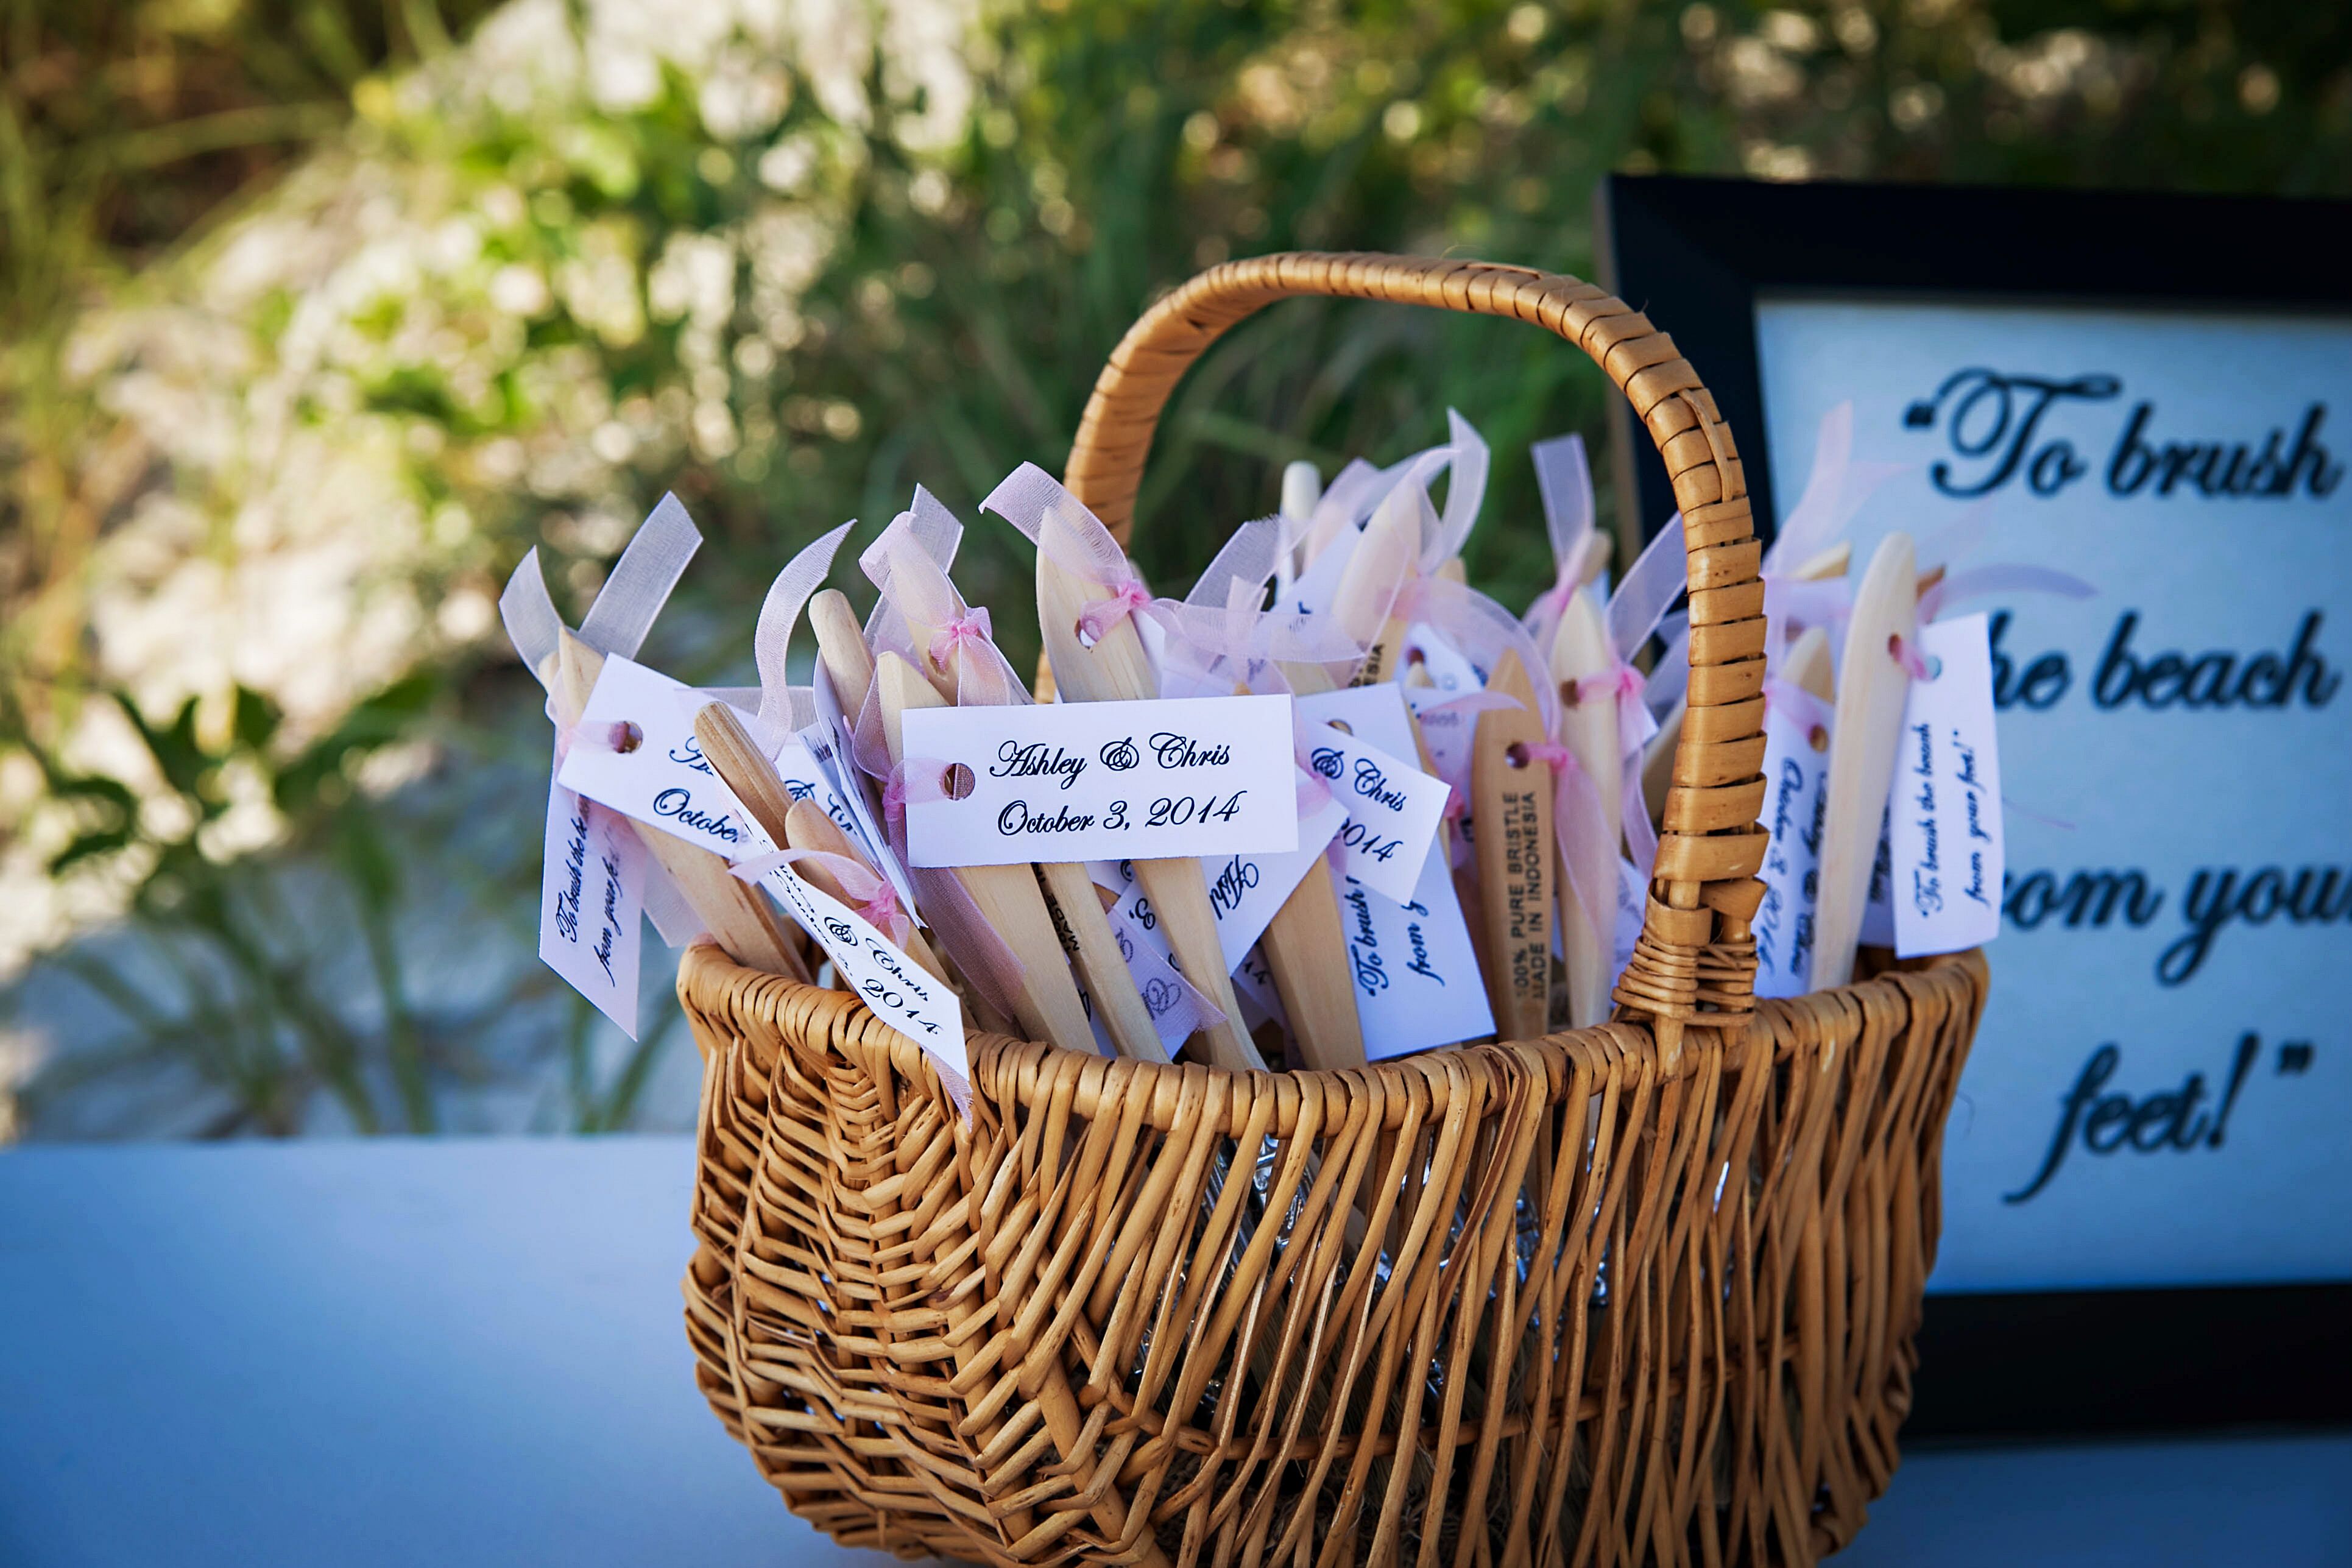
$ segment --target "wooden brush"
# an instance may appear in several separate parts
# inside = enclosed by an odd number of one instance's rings
[[[1037,873],[1064,951],[1081,974],[1113,1045],[1121,1055],[1138,1059],[1164,1062],[1171,1060],[1118,946],[1100,895],[1108,890],[1099,889],[1081,863],[1038,864]]]
[[[1285,517],[1302,523],[1308,519],[1320,500],[1323,489],[1319,468],[1312,461],[1297,460],[1286,465],[1281,480],[1279,511]]]
[[[1615,848],[1622,803],[1622,761],[1619,754],[1620,725],[1614,700],[1581,703],[1575,695],[1578,681],[1607,672],[1613,661],[1613,651],[1594,595],[1580,587],[1565,603],[1552,648],[1550,674],[1561,700],[1561,742],[1592,782]],[[1562,900],[1561,948],[1570,1002],[1570,1026],[1585,1027],[1605,1022],[1612,1009],[1610,992],[1615,962],[1615,930],[1592,931],[1562,862],[1559,881]],[[1612,887],[1601,900],[1604,909],[1615,908],[1616,893]]]
[[[1485,941],[1485,977],[1499,1039],[1539,1039],[1549,1028],[1555,835],[1552,766],[1528,752],[1545,741],[1531,679],[1516,654],[1506,651],[1497,661],[1486,689],[1519,700],[1520,706],[1478,713],[1473,742],[1472,799]]]
[[[725,703],[713,700],[698,710],[693,727],[705,760],[775,846],[783,847],[785,818],[794,802],[768,759],[751,737],[737,712]]]
[[[880,875],[814,802],[793,799],[734,710],[723,702],[711,702],[698,712],[694,729],[705,758],[772,843],[783,847],[818,850],[849,858],[877,875]],[[801,869],[803,877],[819,889],[854,908],[862,900],[849,896],[831,871],[812,864]],[[949,977],[919,931],[911,932],[906,950],[909,956],[944,982]]]
[[[1850,980],[1883,816],[1893,776],[1909,677],[1896,656],[1896,645],[1914,646],[1917,637],[1916,552],[1909,535],[1896,531],[1882,539],[1856,591],[1839,673],[1826,792],[1825,826],[1820,857],[1811,988],[1817,991],[1844,984]]]
[[[873,676],[873,661],[861,627],[845,596],[837,590],[826,589],[815,594],[807,605],[807,615],[818,644],[819,655],[845,714],[854,722],[862,710]]]
[[[632,825],[654,858],[663,867],[719,947],[737,963],[812,984],[813,973],[763,895],[733,877],[725,860],[712,851],[632,820]],[[559,715],[566,724],[577,722],[604,665],[604,656],[567,628],[562,633],[554,683]]]
[[[846,713],[854,721],[863,710],[873,679],[873,659],[861,626],[845,597],[835,590],[824,590],[813,597],[807,609],[818,645],[820,659]],[[1011,1036],[1018,1031],[1014,1021],[1002,1016],[967,983],[958,986],[979,1025],[988,1032]],[[847,770],[845,784],[862,792],[869,808],[877,803],[866,778],[853,764]],[[953,963],[942,953],[951,983],[959,979]]]
[[[1093,1055],[1092,1029],[1032,868],[1022,865],[956,868],[950,872],[967,890],[985,921],[1018,961],[1022,973],[1012,979],[1017,1020],[1030,1038]],[[948,706],[919,671],[898,655],[886,651],[877,662],[875,679],[887,749],[893,764],[904,762],[903,713],[912,709]]]
[[[1210,1063],[1230,1068],[1264,1070],[1265,1062],[1240,1024],[1238,1005],[1225,965],[1202,868],[1197,858],[1135,861],[1137,878],[1159,918],[1180,971],[1224,1016],[1202,1031]],[[1131,618],[1120,618],[1091,648],[1083,646],[1076,627],[1087,602],[1108,596],[1104,586],[1076,577],[1041,551],[1037,558],[1037,590],[1041,629],[1057,688],[1066,700],[1149,700],[1157,696],[1156,681]]]
[[[1289,1022],[1297,1065],[1320,1069],[1367,1066],[1353,980],[1338,958],[1346,952],[1346,937],[1329,859],[1319,855],[1260,937],[1259,945]],[[1285,667],[1296,694],[1307,695],[1333,689],[1334,682],[1320,666]]]
[[[1332,613],[1344,635],[1368,650],[1349,684],[1359,688],[1395,679],[1402,658],[1407,625],[1394,614],[1395,600],[1414,572],[1421,547],[1418,489],[1400,485],[1384,499],[1360,534],[1334,595]]]

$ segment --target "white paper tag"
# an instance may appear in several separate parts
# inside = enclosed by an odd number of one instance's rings
[[[946,769],[960,763],[969,769],[973,787],[965,798],[909,798],[907,814],[909,858],[917,868],[1285,852],[1297,848],[1298,827],[1292,770],[1290,697],[1270,696],[918,710],[904,714],[906,755]]]
[[[890,880],[904,910],[912,910],[918,907],[910,881],[881,824],[875,818],[854,760],[855,718],[845,713],[828,672],[820,664],[812,686],[819,721],[799,736],[815,758],[828,770],[837,795],[845,802],[857,828],[853,836],[868,850],[874,864]]]
[[[1899,957],[1957,952],[1993,940],[1999,933],[2004,866],[2004,845],[1987,616],[1980,613],[1922,626],[1918,647],[1932,674],[1910,683],[1890,803],[1895,949]]]
[[[1818,859],[1827,801],[1827,752],[1811,745],[1811,728],[1768,698],[1765,722],[1766,751],[1761,769],[1766,786],[1760,820],[1771,837],[1759,874],[1765,892],[1751,927],[1759,963],[1754,994],[1760,996],[1794,996],[1810,990],[1815,906],[1818,895]]]
[[[1486,674],[1433,626],[1416,623],[1408,630],[1406,657],[1407,667],[1418,661],[1430,678],[1433,689],[1455,697],[1484,689]]]
[[[1176,982],[1182,973],[1171,946],[1137,879],[1131,859],[1116,862],[1094,862],[1086,867],[1089,880],[1116,893],[1118,901],[1107,911],[1113,934],[1163,1047],[1172,1055],[1190,1036],[1192,1029],[1177,1005],[1181,998]],[[1117,1055],[1098,1020],[1096,1026],[1107,1055]]]
[[[960,1004],[952,989],[920,966],[858,913],[812,885],[789,865],[772,868],[761,879],[789,912],[829,954],[838,973],[878,1018],[910,1037],[966,1081],[970,1075]]]
[[[633,1039],[636,1038],[646,857],[644,845],[627,821],[558,784],[551,785],[545,831],[539,953],[542,960]]]
[[[1350,878],[1339,889],[1351,977],[1355,983],[1360,1023],[1368,1058],[1377,1060],[1493,1034],[1494,1025],[1475,952],[1449,872],[1434,850],[1426,857],[1414,900],[1401,905]]]
[[[1205,857],[1202,862],[1223,951],[1229,972],[1237,967],[1349,818],[1343,806],[1336,799],[1314,816],[1299,820],[1297,847],[1290,852],[1255,856]]]
[[[832,741],[819,727],[813,727],[807,734],[797,733],[787,739],[772,761],[781,783],[793,802],[807,801],[815,804],[845,836],[864,848],[865,830],[832,773],[821,761],[808,742],[811,734],[832,753]]]
[[[1448,710],[1444,708],[1460,695],[1435,688],[1403,687],[1406,702],[1415,716],[1420,737],[1437,776],[1457,784],[1466,784],[1470,775],[1477,713],[1465,709]]]
[[[1421,771],[1416,762],[1407,762],[1325,721],[1306,725],[1307,761],[1314,772],[1330,784],[1334,799],[1345,808],[1349,820],[1339,835],[1345,872],[1402,903],[1409,900],[1452,793],[1446,783]],[[1340,706],[1330,700],[1351,697],[1354,692],[1337,692],[1302,701],[1303,712],[1312,704]],[[1366,694],[1399,689],[1391,686],[1354,689]]]
[[[914,908],[910,890],[900,885],[903,874],[866,813],[861,795],[849,786],[834,735],[822,721],[789,738],[772,762],[786,792],[795,800],[816,804],[868,861],[887,876],[898,894],[902,909]]]
[[[1423,858],[1411,899],[1402,903],[1349,877],[1338,887],[1348,962],[1368,1058],[1381,1059],[1492,1034],[1495,1027],[1469,932],[1444,856],[1434,844]],[[1343,716],[1358,738],[1394,755],[1411,755],[1415,750],[1411,719],[1393,684],[1303,698],[1300,706],[1342,699],[1315,717]]]
[[[733,860],[753,852],[748,820],[702,754],[692,725],[701,695],[665,675],[616,655],[607,657],[574,731],[576,738],[558,775],[561,784],[612,809]],[[633,727],[625,752],[613,742],[622,726]]]

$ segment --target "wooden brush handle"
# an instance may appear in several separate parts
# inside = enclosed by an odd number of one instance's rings
[[[1064,482],[1125,542],[1143,466],[1165,402],[1190,366],[1227,329],[1274,300],[1302,295],[1363,299],[1516,318],[1548,328],[1587,353],[1627,399],[1664,460],[1685,524],[1691,618],[1688,710],[1675,754],[1641,941],[1613,994],[1622,1016],[1651,1020],[1667,1068],[1677,1063],[1686,1026],[1717,1038],[1745,1027],[1756,966],[1749,925],[1763,892],[1755,877],[1768,837],[1759,824],[1764,624],[1759,561],[1741,463],[1709,393],[1664,332],[1606,290],[1567,276],[1479,262],[1363,254],[1283,253],[1221,264],[1163,297],[1129,331],[1097,379],[1074,444]]]

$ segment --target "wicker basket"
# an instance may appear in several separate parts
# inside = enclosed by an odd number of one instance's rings
[[[1442,1050],[1342,1073],[1248,1074],[1098,1058],[989,1036],[973,1041],[971,1121],[960,1119],[922,1053],[847,996],[736,967],[708,946],[689,952],[678,985],[706,1063],[687,1321],[707,1399],[793,1509],[845,1543],[1001,1563],[1456,1564],[1810,1563],[1849,1540],[1893,1471],[1937,1231],[1940,1133],[1987,987],[1978,954],[1938,960],[1793,1001],[1752,1004],[1763,628],[1758,553],[1739,462],[1708,395],[1666,336],[1604,290],[1569,278],[1476,263],[1294,253],[1218,266],[1161,300],[1130,331],[1096,386],[1067,470],[1069,486],[1122,536],[1158,415],[1184,369],[1229,325],[1275,299],[1305,293],[1412,302],[1537,321],[1587,352],[1628,397],[1666,460],[1685,521],[1692,590],[1689,702],[1642,939],[1608,1026],[1538,1040]]]

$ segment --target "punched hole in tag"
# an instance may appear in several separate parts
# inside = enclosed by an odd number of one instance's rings
[[[632,721],[619,721],[611,727],[610,747],[615,753],[626,755],[635,752],[643,744],[644,735],[641,727]]]
[[[1943,671],[1943,661],[1939,656],[1929,654],[1922,658],[1911,650],[1899,634],[1890,634],[1886,644],[1890,658],[1911,672],[1913,679],[1931,682],[1939,678]]]
[[[976,784],[975,775],[968,765],[961,763],[949,763],[942,773],[940,785],[944,796],[950,801],[961,801],[970,796]]]

